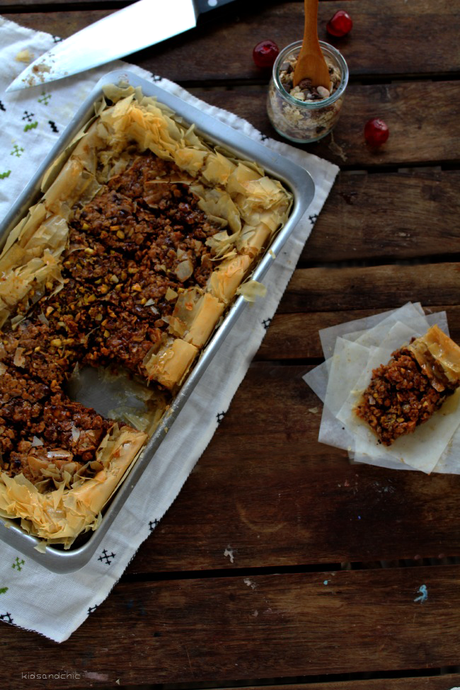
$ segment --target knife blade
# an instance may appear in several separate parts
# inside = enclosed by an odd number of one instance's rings
[[[7,92],[24,89],[58,80],[98,66],[138,51],[196,27],[198,17],[208,11],[227,4],[235,0],[140,0],[92,24],[59,43],[24,69],[22,73],[8,86]]]

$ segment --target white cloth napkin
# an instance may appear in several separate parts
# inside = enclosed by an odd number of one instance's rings
[[[200,101],[172,82],[155,77],[155,81],[163,87],[303,166],[312,174],[316,187],[315,198],[293,235],[263,281],[268,289],[267,296],[246,309],[224,344],[221,355],[209,367],[145,473],[104,538],[97,552],[86,566],[73,574],[56,575],[0,541],[0,620],[40,633],[58,642],[65,641],[105,599],[140,546],[173,502],[192,469],[208,444],[259,347],[308,237],[338,173],[337,166],[285,144],[267,138],[237,116]],[[103,74],[120,67],[126,68],[126,63],[117,62],[47,86],[39,86],[17,93],[5,94],[5,89],[25,66],[15,58],[22,51],[28,50],[34,59],[51,48],[58,39],[42,32],[28,30],[0,17],[0,216],[1,220],[93,86]],[[134,66],[129,66],[130,70],[148,79],[153,79],[152,75]]]

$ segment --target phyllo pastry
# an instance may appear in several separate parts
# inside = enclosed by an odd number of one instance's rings
[[[424,336],[412,340],[410,344],[394,352],[390,361],[373,370],[371,380],[355,410],[356,414],[368,423],[370,427],[384,445],[389,446],[399,437],[414,432],[417,426],[429,420],[460,385],[460,347],[455,343],[435,325],[430,328]]]
[[[288,218],[293,196],[254,162],[243,160],[206,140],[165,106],[131,88],[107,87],[105,98],[96,107],[96,114],[44,176],[41,197],[9,235],[0,258],[0,516],[20,519],[26,532],[69,547],[78,535],[99,525],[101,511],[136,458],[227,310],[263,252]],[[156,391],[151,424],[139,429],[128,419],[106,417],[70,399],[67,384],[81,366],[124,372],[150,391]]]

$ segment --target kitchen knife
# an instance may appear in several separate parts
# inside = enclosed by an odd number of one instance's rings
[[[29,65],[7,88],[8,92],[46,83],[76,74],[138,51],[196,27],[198,16],[234,0],[140,0],[92,24],[63,41]]]

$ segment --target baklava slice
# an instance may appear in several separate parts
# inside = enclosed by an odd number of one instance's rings
[[[447,398],[453,394],[460,385],[460,348],[435,325],[423,336],[415,339],[409,344],[393,353],[390,361],[374,370],[369,384],[355,409],[355,413],[369,425],[382,444],[389,446],[400,437],[414,432],[419,425],[427,421],[440,409]]]

